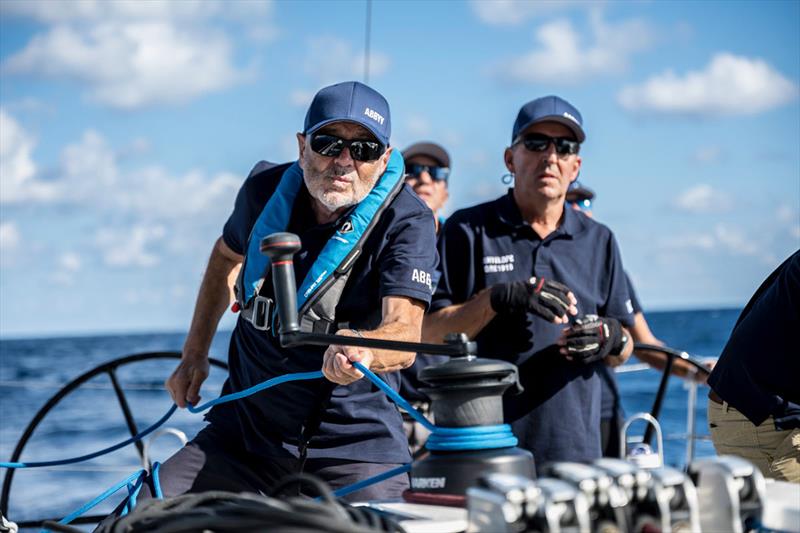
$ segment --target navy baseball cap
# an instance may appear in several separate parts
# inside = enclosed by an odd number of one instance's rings
[[[581,202],[585,200],[593,200],[595,196],[594,190],[584,186],[577,181],[573,181],[568,188],[565,199],[568,202]]]
[[[582,127],[583,121],[580,112],[567,101],[557,96],[552,95],[533,100],[522,106],[515,121],[512,133],[512,144],[519,135],[533,124],[547,121],[560,123],[571,129],[580,144],[587,138]]]
[[[340,83],[323,88],[315,96],[306,114],[303,134],[312,134],[322,127],[330,123],[344,121],[359,124],[371,132],[383,146],[388,146],[391,129],[389,104],[381,94],[364,84],[356,81]]]

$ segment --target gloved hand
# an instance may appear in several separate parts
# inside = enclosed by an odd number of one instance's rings
[[[560,323],[567,323],[567,313],[574,315],[578,313],[575,305],[577,301],[568,287],[558,282],[541,278],[533,277],[529,280],[503,283],[492,286],[490,292],[490,300],[492,309],[499,314],[532,312],[551,322]]]
[[[610,354],[619,354],[623,350],[627,340],[623,333],[621,322],[613,318],[600,317],[596,315],[587,315],[581,319],[577,319],[574,325],[566,330],[561,342],[562,346],[561,353],[565,355],[570,359],[587,364],[603,359]]]

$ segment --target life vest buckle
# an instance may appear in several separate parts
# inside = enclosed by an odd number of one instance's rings
[[[272,300],[269,298],[261,295],[257,295],[253,298],[252,305],[252,311],[248,317],[254,328],[263,331],[268,331],[270,328],[270,324]]]

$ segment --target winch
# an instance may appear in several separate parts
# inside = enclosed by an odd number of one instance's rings
[[[503,361],[466,356],[451,359],[444,363],[425,368],[420,373],[420,379],[429,386],[420,389],[431,398],[431,404],[436,426],[444,430],[451,428],[474,429],[475,435],[470,442],[468,438],[461,438],[459,449],[448,449],[452,438],[445,435],[440,439],[435,431],[426,445],[430,455],[413,463],[411,469],[411,489],[404,494],[404,499],[411,502],[445,505],[465,505],[467,488],[477,485],[479,478],[494,473],[513,474],[532,479],[536,477],[532,453],[516,447],[516,440],[508,426],[503,424],[502,394],[512,386],[517,392],[521,392],[516,365]]]

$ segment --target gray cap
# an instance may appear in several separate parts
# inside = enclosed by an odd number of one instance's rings
[[[446,150],[438,144],[431,142],[418,142],[407,147],[402,153],[404,160],[408,160],[416,156],[424,155],[433,158],[440,166],[450,168],[450,157]]]

